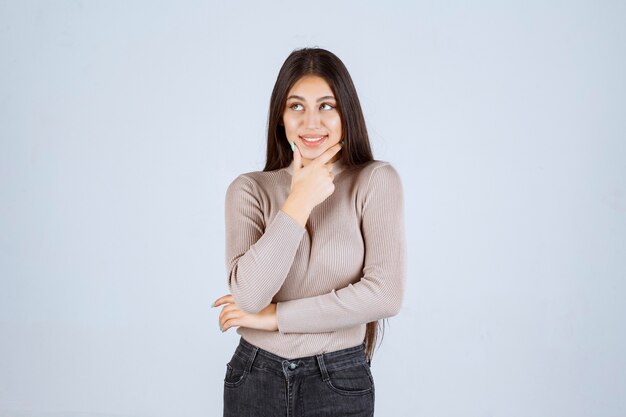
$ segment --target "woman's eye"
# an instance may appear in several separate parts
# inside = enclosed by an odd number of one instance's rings
[[[299,103],[294,103],[288,106],[288,108],[295,111],[301,111],[302,109],[302,105]],[[326,103],[322,103],[324,104],[320,105],[320,108],[324,110],[331,110],[335,108],[332,104]],[[326,108],[323,107],[326,106]],[[299,109],[298,107],[299,105]]]

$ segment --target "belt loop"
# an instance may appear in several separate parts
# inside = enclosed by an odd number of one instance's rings
[[[254,347],[251,354],[250,354],[246,367],[246,372],[250,372],[255,358],[258,352],[259,348],[260,347],[255,346]]]
[[[323,359],[323,354],[318,354],[316,356],[320,369],[323,381],[325,382],[329,380],[329,376]]]

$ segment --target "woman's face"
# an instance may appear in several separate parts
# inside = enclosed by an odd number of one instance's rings
[[[299,79],[288,92],[285,109],[283,113],[283,121],[287,138],[295,144],[301,152],[303,165],[307,165],[311,160],[321,155],[324,151],[338,143],[342,136],[342,124],[339,112],[336,107],[337,102],[328,83],[321,77],[313,75],[308,75]],[[331,159],[332,163],[339,158],[341,150]]]

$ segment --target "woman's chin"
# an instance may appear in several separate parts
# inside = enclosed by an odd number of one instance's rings
[[[320,156],[326,149],[327,148],[313,149],[308,149],[304,148],[306,149],[301,149],[301,153],[304,158],[310,159],[314,159]]]
[[[307,157],[314,158],[319,156],[329,149],[330,148],[334,146],[336,144],[325,143],[320,146],[311,148],[304,145],[300,148],[300,150],[303,156],[308,155]]]

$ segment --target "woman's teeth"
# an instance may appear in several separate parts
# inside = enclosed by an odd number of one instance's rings
[[[326,136],[321,136],[323,137],[309,138],[302,137],[302,139],[308,142],[316,142],[324,138]]]

